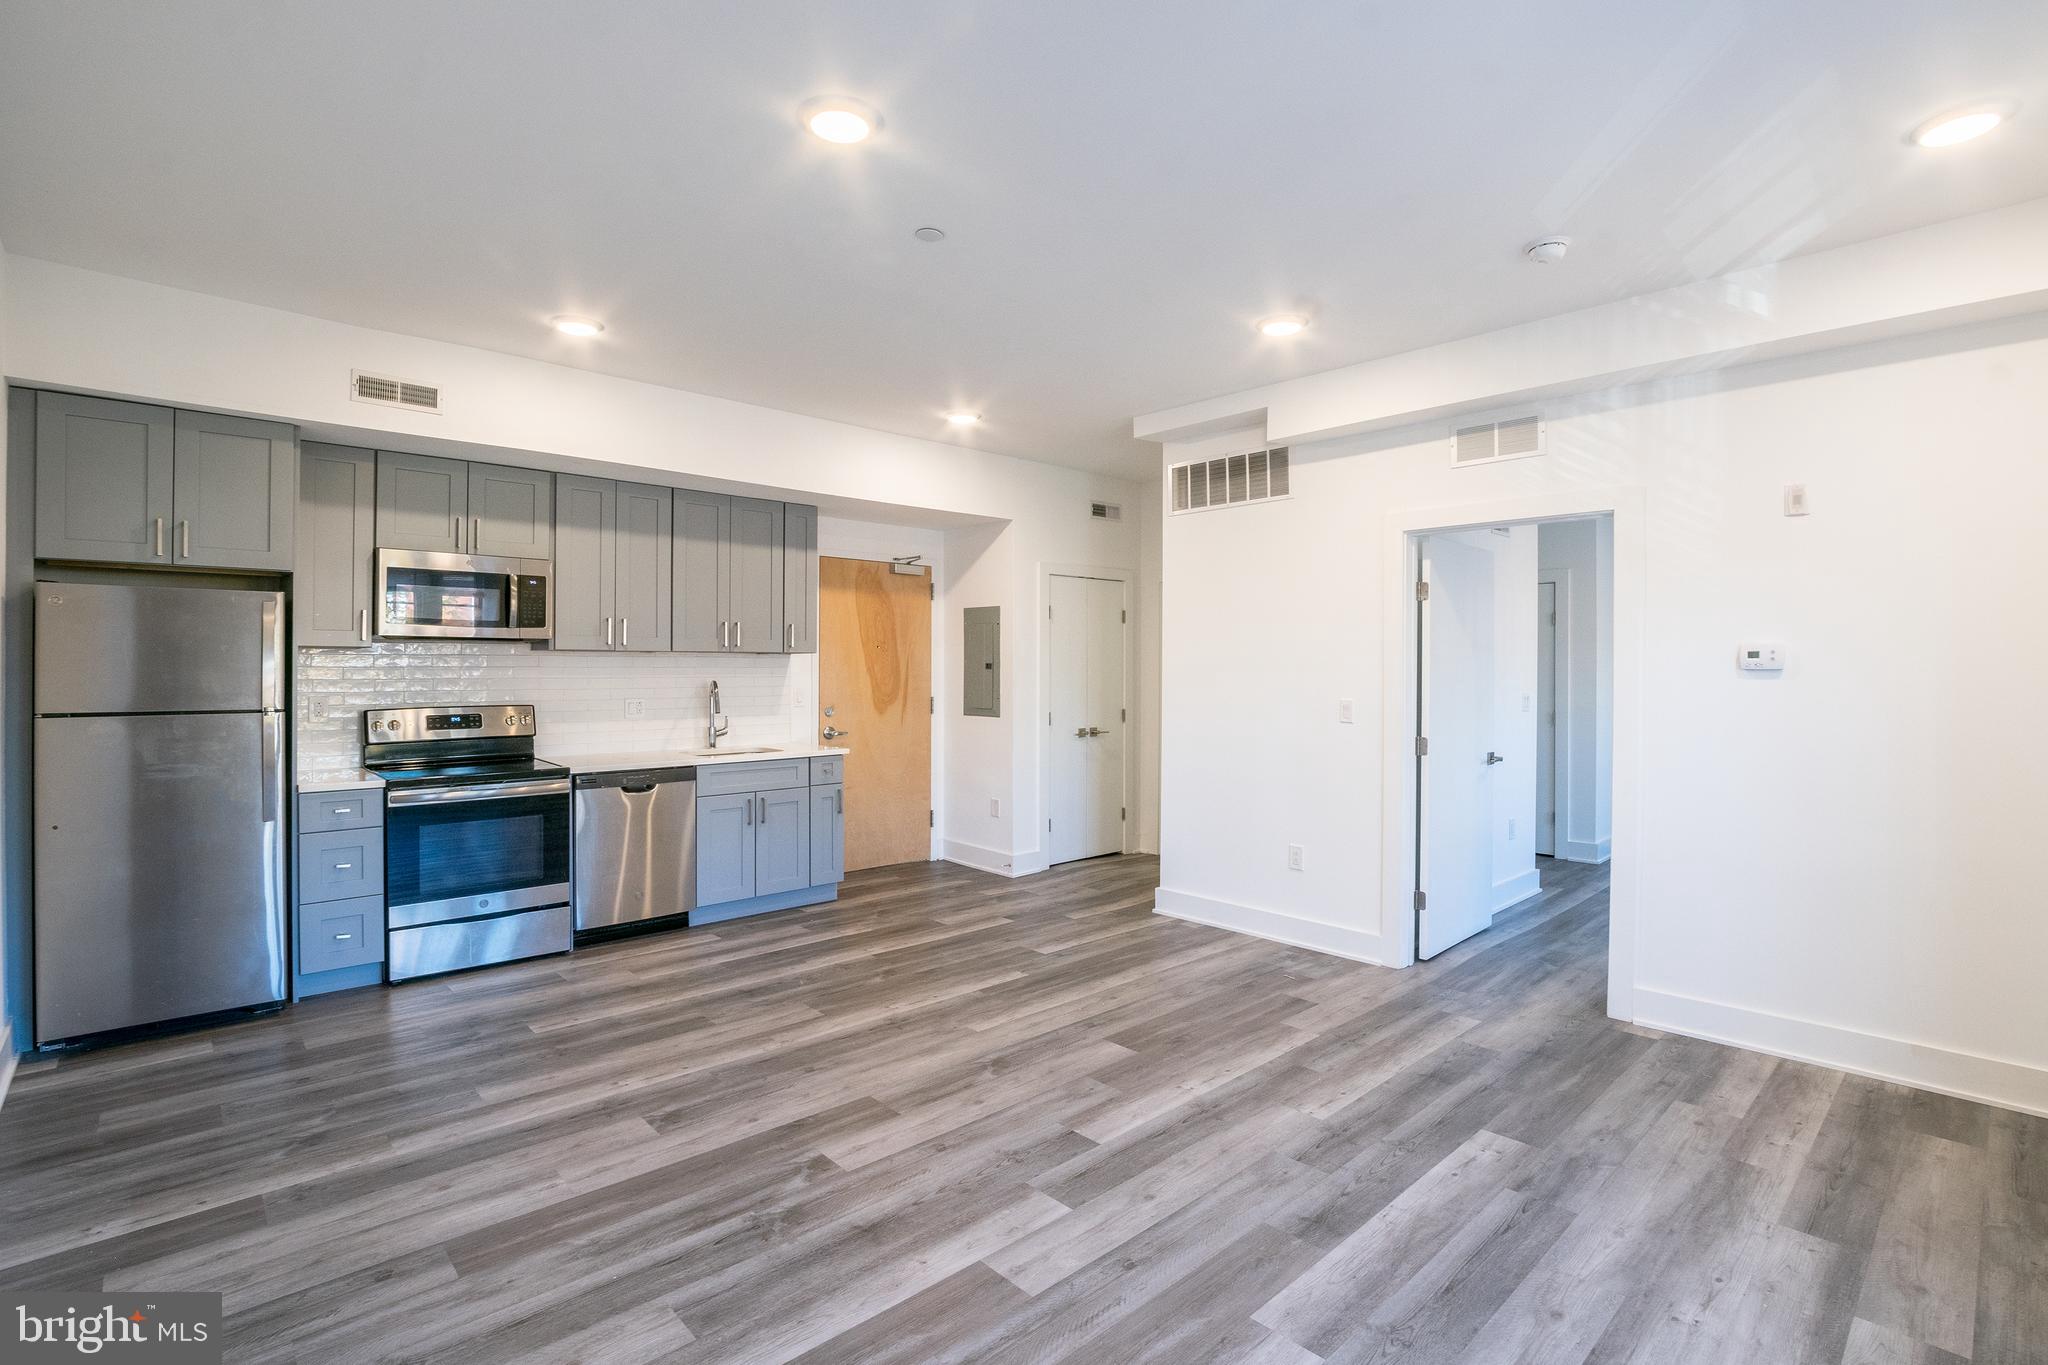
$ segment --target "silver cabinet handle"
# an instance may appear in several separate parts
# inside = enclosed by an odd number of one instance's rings
[[[338,933],[333,936],[336,941],[347,941],[353,938],[353,933]]]
[[[159,558],[164,556],[164,519],[159,516],[152,519],[153,527],[154,555]]]
[[[746,826],[751,827],[754,822],[754,799],[750,797],[745,804],[745,820]]]
[[[470,545],[472,554],[480,549],[481,536],[480,517],[472,517]]]
[[[455,549],[458,553],[462,551],[463,545],[464,519],[458,514],[454,519],[454,533]]]
[[[735,620],[733,624],[734,650],[743,650],[743,623]]]
[[[349,862],[341,862],[333,865],[333,870],[349,870],[353,868],[353,863]]]
[[[785,652],[795,652],[796,632],[795,622],[786,623],[786,641]]]
[[[180,558],[189,559],[191,554],[190,545],[190,525],[189,520],[179,520]]]
[[[768,817],[768,804],[765,796],[758,798],[760,806],[760,818],[762,823],[765,824]]]
[[[607,648],[613,648],[613,618],[608,615],[605,619],[605,639]]]
[[[351,807],[344,806],[333,808],[331,813],[337,816],[347,816],[354,813]]]
[[[362,608],[359,614],[359,636],[362,643],[369,643],[369,608]]]
[[[835,814],[843,814],[843,788],[835,791]]]
[[[630,648],[629,641],[629,617],[620,616],[619,638],[620,648],[625,649]]]

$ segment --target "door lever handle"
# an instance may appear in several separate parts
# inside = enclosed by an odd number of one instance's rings
[[[847,735],[851,732],[828,725],[822,732],[823,738],[828,741]]]
[[[1486,762],[1487,766],[1505,762],[1505,757],[1495,752],[1489,751],[1486,758]]]

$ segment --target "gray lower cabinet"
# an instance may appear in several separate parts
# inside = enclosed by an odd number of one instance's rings
[[[370,643],[375,538],[376,457],[373,451],[308,442],[303,445],[300,461],[300,493],[292,591],[295,643],[312,646],[361,646]]]
[[[554,501],[554,474],[539,471],[475,463],[469,466],[468,486],[471,527],[466,543],[467,553],[533,559],[550,559],[553,553]]]
[[[556,485],[555,576],[555,649],[661,652],[669,650],[672,637],[672,501],[670,489],[562,474]]]
[[[703,907],[752,898],[755,893],[755,827],[756,793],[746,792],[699,797],[697,804],[697,883],[695,904]]]
[[[386,451],[377,454],[376,543],[379,547],[453,553],[461,552],[467,532],[469,462]]]
[[[758,795],[755,862],[755,895],[766,896],[808,888],[812,883],[810,864],[810,789],[805,787],[763,792]]]
[[[172,561],[184,566],[283,571],[293,569],[293,528],[297,501],[298,457],[296,431],[288,425],[223,415],[180,411],[175,416]]]
[[[809,843],[810,853],[809,881],[812,886],[836,884],[844,879],[844,797],[842,784],[810,787]]]
[[[731,586],[732,650],[739,653],[784,653],[784,503],[737,497],[732,499],[729,579]]]
[[[174,412],[169,408],[43,391],[36,395],[36,555],[41,558],[166,565],[172,562]]]
[[[319,974],[381,962],[385,959],[386,904],[384,895],[383,792],[374,788],[298,794],[297,801],[295,920],[299,977],[301,995],[339,988],[319,981]],[[359,978],[343,977],[339,985],[363,984]]]
[[[674,493],[673,604],[672,648],[686,652],[718,652],[727,649],[730,638],[730,581],[731,497],[680,489]]]
[[[818,589],[817,510],[814,506],[785,503],[783,527],[783,617],[782,640],[785,653],[815,653],[817,649]]]

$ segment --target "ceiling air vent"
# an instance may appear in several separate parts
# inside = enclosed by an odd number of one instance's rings
[[[1178,514],[1287,497],[1290,490],[1288,448],[1278,447],[1171,466],[1172,513]]]
[[[1120,505],[1094,501],[1091,505],[1091,518],[1113,521],[1121,521],[1121,509]]]
[[[358,371],[351,371],[351,396],[354,400],[427,413],[439,413],[441,409],[441,392],[436,386]]]
[[[1532,414],[1457,427],[1454,432],[1453,466],[1495,462],[1544,454],[1544,427],[1540,417]]]

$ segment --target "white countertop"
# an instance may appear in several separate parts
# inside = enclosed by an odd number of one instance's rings
[[[685,766],[702,766],[839,756],[846,753],[846,749],[813,744],[776,745],[768,752],[742,752],[753,746],[739,745],[732,750],[713,753],[685,750],[620,751],[579,754],[543,749],[538,755],[542,759],[563,764],[575,772],[603,772]]]
[[[295,789],[301,793],[314,793],[375,788],[383,786],[384,779],[378,775],[362,768],[299,778]]]

